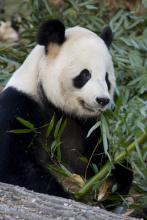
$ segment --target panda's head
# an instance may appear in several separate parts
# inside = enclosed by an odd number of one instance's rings
[[[42,45],[46,48],[44,51],[45,55],[42,59],[39,66],[39,78],[45,94],[48,100],[63,111],[72,114],[82,117],[91,117],[96,116],[110,106],[113,101],[113,95],[115,88],[115,79],[112,59],[108,49],[111,43],[112,37],[111,29],[108,27],[103,30],[100,37],[91,31],[87,29],[78,26],[70,28],[66,30],[63,24],[57,20],[51,20],[42,24],[39,30],[37,38],[38,44]]]

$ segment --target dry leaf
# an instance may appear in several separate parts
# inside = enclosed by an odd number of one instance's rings
[[[104,198],[106,197],[109,192],[109,191],[112,186],[112,181],[109,179],[107,179],[100,187],[98,195],[97,200],[100,201]]]
[[[66,190],[71,193],[74,193],[78,191],[83,187],[84,183],[84,181],[80,175],[74,174],[69,177],[64,178],[63,184]]]

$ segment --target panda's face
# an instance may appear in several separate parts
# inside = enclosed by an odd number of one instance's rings
[[[55,105],[59,108],[66,112],[70,114],[74,114],[81,117],[89,117],[96,116],[102,111],[103,111],[111,105],[113,99],[113,95],[115,87],[115,79],[112,60],[106,45],[103,40],[94,33],[86,29],[78,27],[74,27],[66,30],[65,35],[65,40],[62,45],[58,45],[55,43],[49,44],[47,48],[47,53],[40,67],[40,76],[44,91],[48,99]]]

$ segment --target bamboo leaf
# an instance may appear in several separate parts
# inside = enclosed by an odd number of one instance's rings
[[[55,128],[54,135],[55,139],[57,139],[60,128],[63,118],[60,118],[57,123]]]
[[[34,125],[30,122],[22,118],[18,117],[15,118],[23,125],[31,130],[35,132],[36,131]]]
[[[46,138],[48,138],[52,131],[55,123],[55,114],[54,114],[48,126],[46,133]]]
[[[95,122],[97,123],[93,126],[91,128],[88,132],[87,136],[86,137],[86,138],[90,137],[91,134],[101,125],[101,121],[97,121],[99,122]]]
[[[67,119],[65,119],[63,123],[62,121],[57,137],[59,138],[57,139],[60,139],[67,125]]]
[[[11,130],[8,132],[16,134],[21,134],[32,133],[34,131],[31,129],[14,129],[16,130]]]

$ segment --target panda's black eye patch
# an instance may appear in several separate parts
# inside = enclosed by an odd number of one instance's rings
[[[83,87],[88,81],[91,77],[91,76],[90,72],[86,69],[85,69],[81,71],[80,74],[73,79],[73,83],[74,87],[79,88],[79,89]]]
[[[108,77],[108,73],[106,72],[105,80],[108,88],[109,91],[111,87],[111,85]]]

